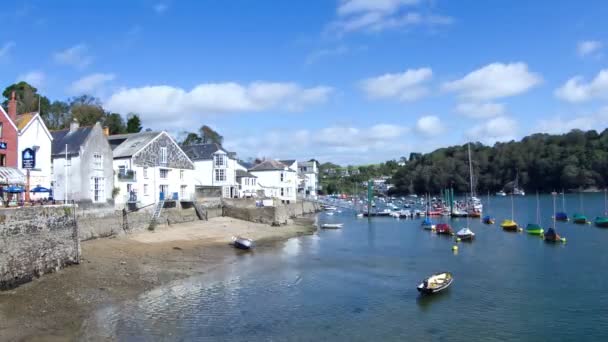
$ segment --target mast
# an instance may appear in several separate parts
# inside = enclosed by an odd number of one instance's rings
[[[553,218],[553,228],[555,231],[556,225],[556,197],[557,193],[555,191],[552,193],[553,201],[553,209],[554,213]]]
[[[566,212],[565,209],[565,192],[563,188],[562,191],[562,211],[565,212]]]
[[[511,213],[511,220],[514,221],[514,206],[513,197],[513,193],[511,193],[511,210],[512,208]]]
[[[537,206],[536,210],[537,218],[537,223],[540,227],[540,215],[539,198],[539,194],[537,190],[536,195],[536,201]]]
[[[474,194],[473,193],[473,177],[472,164],[471,155],[470,142],[466,145],[468,145],[468,160],[469,164],[470,180],[470,190],[471,198]]]
[[[605,187],[604,192],[604,196],[605,208],[604,208],[605,210],[604,215],[608,215],[607,200],[607,191]]]

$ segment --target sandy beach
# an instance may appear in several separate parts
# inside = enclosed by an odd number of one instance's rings
[[[234,234],[255,239],[258,246],[263,247],[298,235],[309,234],[315,229],[310,219],[298,219],[291,225],[275,227],[222,217],[209,220],[180,224],[150,232],[143,232],[126,236],[82,242],[82,260],[80,264],[47,275],[9,291],[0,292],[0,341],[52,341],[77,340],[84,328],[82,323],[97,309],[104,305],[114,304],[131,299],[144,292],[172,281],[204,273],[231,262],[236,253],[244,253],[228,246]]]

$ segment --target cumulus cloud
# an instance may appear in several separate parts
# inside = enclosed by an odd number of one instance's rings
[[[450,24],[454,21],[450,17],[433,14],[423,14],[413,11],[409,8],[420,3],[420,0],[340,0],[337,10],[337,18],[329,25],[330,29],[340,34],[358,31],[377,32],[389,29],[393,29],[418,25],[426,25],[433,26]]]
[[[109,73],[95,73],[83,77],[73,82],[70,86],[68,90],[71,94],[97,94],[102,89],[104,85],[116,78],[115,74]]]
[[[16,45],[13,41],[9,41],[0,46],[0,59],[6,58],[9,54],[10,52],[15,46]]]
[[[537,74],[529,71],[527,64],[520,62],[515,63],[493,63],[471,72],[462,78],[454,81],[443,83],[443,90],[457,93],[460,97],[477,101],[483,101],[512,96],[523,93],[536,86],[542,82],[542,78]]]
[[[421,68],[419,69],[409,69],[402,73],[388,73],[380,76],[367,79],[360,82],[360,86],[367,96],[373,99],[380,98],[395,98],[404,101],[412,101],[421,98],[428,94],[428,89],[424,84],[433,77],[431,68]]]
[[[570,102],[583,102],[595,99],[603,99],[608,98],[608,69],[603,69],[597,74],[595,78],[588,83],[587,84],[582,76],[576,76],[571,78],[563,85],[555,90],[555,95],[562,100]]]
[[[417,120],[416,127],[416,131],[421,134],[429,137],[431,136],[435,136],[442,133],[444,129],[443,125],[439,117],[431,115],[421,117]]]
[[[545,133],[556,134],[567,133],[573,129],[590,130],[595,129],[601,131],[608,125],[608,107],[604,107],[594,113],[585,115],[564,117],[560,116],[556,116],[546,119],[539,120],[536,131],[539,131]]]
[[[134,88],[124,88],[111,95],[105,104],[108,109],[119,112],[135,112],[143,114],[149,122],[169,120],[178,115],[183,118],[198,115],[238,112],[254,112],[273,109],[283,109],[293,111],[301,110],[308,106],[325,102],[332,91],[332,88],[325,86],[306,88],[294,83],[278,83],[257,81],[246,85],[232,82],[222,83],[207,83],[198,85],[190,90],[165,85]]]
[[[518,124],[514,119],[504,116],[499,116],[479,124],[471,128],[466,134],[468,138],[476,141],[480,141],[487,144],[492,144],[498,141],[508,141],[516,139]]]
[[[594,55],[599,52],[599,51],[603,46],[603,45],[600,41],[592,40],[588,40],[586,41],[582,41],[578,43],[577,48],[577,52],[579,56],[583,57],[587,56]]]
[[[80,69],[84,68],[91,64],[94,58],[88,54],[88,47],[83,44],[79,44],[66,49],[62,51],[56,52],[53,56],[55,62],[59,64],[71,66]]]
[[[31,71],[24,74],[19,75],[16,80],[16,82],[24,81],[37,88],[39,88],[43,86],[46,77],[44,73],[40,71]]]
[[[505,111],[505,107],[504,104],[498,103],[493,103],[490,102],[486,103],[461,103],[457,105],[456,110],[459,113],[471,118],[486,118],[498,116],[503,115]]]

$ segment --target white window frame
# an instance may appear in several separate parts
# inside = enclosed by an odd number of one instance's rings
[[[144,179],[148,179],[148,167],[143,167],[143,175]]]
[[[161,168],[160,170],[159,168],[159,178],[162,179],[168,179],[169,171],[170,170],[166,169]],[[163,178],[163,174],[165,175]]]
[[[284,177],[284,172],[281,172],[280,175],[280,182],[284,182],[285,176]]]
[[[104,177],[91,177],[92,187],[91,185],[92,194],[91,192],[93,202],[97,203],[106,201],[105,196],[105,181]],[[97,179],[97,184],[96,182]]]
[[[186,197],[187,185],[181,185],[180,188],[180,198],[184,199]]]
[[[283,197],[284,195],[284,189],[282,186],[280,189],[280,196]]]
[[[181,170],[180,168],[180,180],[184,180],[184,170]]]
[[[217,154],[215,155],[214,156],[214,166],[217,167],[225,167],[226,165],[225,159],[225,155],[221,154]]]
[[[149,186],[148,184],[144,184],[143,187],[144,196],[149,196]]]
[[[168,156],[167,151],[167,147],[160,147],[160,163],[166,165],[167,163]]]
[[[257,181],[256,178],[252,178],[251,181],[252,179],[252,184],[251,185],[255,186]]]
[[[93,169],[98,170],[102,170],[103,168],[103,154],[102,154],[98,152],[94,152],[93,155]]]
[[[226,180],[226,170],[224,169],[215,169],[215,173],[214,178],[216,182],[225,182]]]

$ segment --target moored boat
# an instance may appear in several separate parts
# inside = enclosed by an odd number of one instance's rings
[[[482,221],[484,224],[491,225],[495,223],[495,219],[491,217],[488,215],[483,217]]]
[[[537,224],[531,223],[526,226],[526,230],[527,234],[534,235],[541,235],[544,233],[544,229],[539,225]]]
[[[443,272],[441,273],[437,273],[432,275],[421,282],[417,287],[418,291],[423,294],[431,294],[439,292],[449,287],[452,283],[454,278],[451,273],[447,272]]]
[[[506,191],[505,193],[502,189],[501,191],[496,192],[496,196],[501,197],[505,197],[507,196]]]
[[[429,217],[426,217],[423,221],[421,225],[423,229],[428,230],[432,230],[436,228],[436,226]]]
[[[567,240],[566,239],[557,234],[555,230],[553,228],[549,228],[547,232],[544,235],[544,240],[547,242],[564,242]]]
[[[241,237],[239,236],[233,236],[232,239],[232,244],[235,248],[240,249],[247,250],[252,249],[255,245],[254,241],[250,239]]]
[[[572,219],[573,223],[578,224],[587,224],[588,220],[586,216],[582,214],[577,213],[573,215]]]
[[[442,223],[436,225],[435,230],[438,235],[453,235],[453,231],[449,224]]]
[[[510,231],[517,231],[518,227],[518,224],[513,220],[509,219],[505,219],[501,224],[501,228],[502,226],[503,230]]]
[[[343,225],[342,223],[337,223],[335,224],[323,224],[321,227],[321,228],[326,229],[340,229],[344,226]]]
[[[475,237],[475,233],[470,230],[471,229],[464,227],[466,228],[463,228],[456,233],[456,236],[462,240],[463,241],[472,241]]]
[[[595,225],[598,227],[604,228],[608,228],[608,217],[603,216],[601,217],[596,217],[594,221]]]
[[[568,221],[569,219],[567,213],[563,212],[557,212],[555,216],[555,220],[560,221]]]

